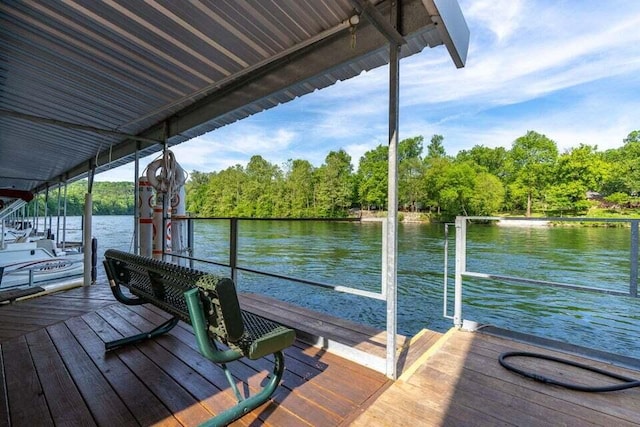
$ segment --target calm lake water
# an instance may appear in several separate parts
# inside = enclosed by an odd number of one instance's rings
[[[640,301],[636,299],[534,285],[510,284],[478,279],[464,279],[463,318],[640,358],[637,338],[640,334]],[[467,253],[467,270],[628,291],[630,268],[630,228],[526,228],[471,225],[468,230]],[[328,283],[380,292],[382,224],[373,222],[239,221],[239,266]],[[398,290],[398,333],[412,335],[424,328],[445,331],[452,326],[452,321],[443,317],[444,226],[427,224],[399,224]],[[262,293],[288,302],[385,329],[386,310],[384,302],[248,273],[239,273],[238,288],[243,291]],[[196,221],[195,230],[195,257],[228,263],[229,221]],[[93,235],[98,238],[100,258],[107,248],[132,250],[133,217],[96,216],[93,225]],[[453,308],[454,237],[452,228],[449,258],[450,307]],[[69,217],[67,240],[80,239],[80,217]],[[197,268],[229,276],[229,270],[200,263]]]

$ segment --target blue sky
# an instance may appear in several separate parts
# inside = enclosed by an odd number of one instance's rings
[[[430,49],[401,61],[400,139],[422,135],[427,143],[433,134],[443,134],[445,149],[452,155],[476,145],[511,147],[513,141],[530,130],[545,134],[556,142],[561,152],[582,143],[598,146],[600,150],[618,147],[631,131],[640,129],[640,0],[606,1],[458,0],[471,32],[470,48],[465,69],[456,69],[443,46]],[[387,142],[387,102],[388,68],[382,67],[194,139],[172,149],[185,170],[218,171],[236,164],[246,165],[252,155],[261,155],[271,163],[282,165],[289,159],[305,159],[319,167],[330,150],[344,149],[351,155],[354,167],[365,152]],[[98,175],[97,180],[133,180],[133,164]],[[154,156],[140,161],[143,169]]]

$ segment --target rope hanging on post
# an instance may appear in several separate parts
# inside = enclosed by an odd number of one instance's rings
[[[153,161],[147,166],[145,174],[149,183],[160,193],[176,193],[178,189],[184,185],[187,179],[187,175],[177,162],[175,156],[172,151],[166,150],[163,156]]]

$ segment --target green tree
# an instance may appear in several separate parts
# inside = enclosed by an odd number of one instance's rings
[[[427,153],[426,158],[441,158],[446,157],[446,151],[443,144],[444,136],[435,134],[431,137],[430,143],[427,147]]]
[[[475,215],[492,215],[500,211],[503,205],[505,196],[505,191],[504,186],[498,177],[487,172],[478,172],[475,178],[474,190],[469,200],[469,206],[470,214]]]
[[[507,150],[503,147],[490,148],[482,145],[476,145],[469,150],[462,150],[457,154],[456,159],[458,161],[472,161],[481,167],[483,167],[487,172],[500,178],[504,179],[506,175],[506,168],[508,156]]]
[[[451,166],[452,162],[446,157],[425,157],[424,162],[424,173],[421,182],[421,201],[423,206],[427,208],[430,212],[434,212],[439,215],[441,213],[443,205],[442,194],[446,182],[440,178],[445,175]]]
[[[451,162],[447,168],[443,170],[442,174],[436,177],[436,184],[439,189],[439,203],[442,207],[443,213],[450,218],[460,214],[466,215],[470,215],[471,200],[475,194],[477,176],[476,165],[471,162]]]
[[[424,165],[421,156],[423,148],[422,146],[423,140],[423,136],[419,136],[400,141],[398,148],[399,157],[398,178],[398,197],[400,206],[408,207],[413,211],[417,211],[418,207],[418,201],[422,198],[420,182],[424,173]]]
[[[279,167],[268,162],[262,157],[254,154],[251,158],[245,169],[246,179],[243,190],[238,209],[241,216],[254,217],[269,217],[273,215],[278,193],[278,187],[282,178],[282,173]]]
[[[557,144],[546,136],[533,131],[528,131],[525,135],[515,140],[509,153],[509,167],[512,181],[509,187],[513,198],[518,199],[525,198],[526,216],[530,216],[533,201],[541,195],[543,190],[551,183],[554,166],[558,156]]]
[[[205,202],[206,204],[206,197],[207,187],[213,173],[205,173],[193,170],[189,175],[189,179],[185,185],[186,199],[186,210],[195,215],[199,215],[203,213]]]
[[[289,160],[285,180],[285,187],[286,187],[290,205],[290,215],[293,217],[306,217],[315,216],[314,205],[314,195],[315,191],[314,184],[314,168],[311,163],[306,160]]]
[[[206,197],[206,201],[204,205],[204,215],[209,216],[244,216],[240,205],[243,199],[243,191],[246,181],[246,175],[242,166],[238,164],[212,175],[207,186]]]
[[[553,180],[549,187],[545,199],[549,204],[549,209],[579,213],[588,211],[587,191],[598,190],[608,173],[608,165],[597,152],[597,147],[581,144],[579,146],[571,149],[559,156]]]
[[[319,213],[324,216],[335,217],[346,215],[347,211],[351,206],[353,202],[353,181],[351,159],[347,152],[342,149],[336,152],[332,150],[327,156],[324,163],[317,171],[318,188],[317,195]]]
[[[373,206],[380,208],[385,208],[387,204],[388,160],[388,146],[379,145],[375,149],[368,151],[360,158],[357,177],[357,188],[358,200],[362,207],[368,210]]]

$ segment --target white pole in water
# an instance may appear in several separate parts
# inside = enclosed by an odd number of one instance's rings
[[[397,336],[397,234],[398,216],[397,207],[398,203],[397,186],[397,177],[398,161],[397,156],[399,116],[399,55],[400,45],[391,40],[389,47],[389,139],[388,162],[388,201],[386,255],[386,292],[387,314],[386,327],[387,331],[386,360],[386,375],[392,379],[397,379],[397,362],[396,358]],[[392,2],[391,13],[391,22],[395,29],[397,21],[397,5]]]
[[[95,166],[91,165],[88,178],[88,183],[87,192],[85,196],[83,235],[84,272],[84,286],[90,286],[92,282],[91,274],[92,266],[92,189],[95,170]]]
[[[91,261],[92,257],[91,251],[92,229],[92,195],[89,191],[85,196],[84,216],[83,239],[84,267],[84,286],[88,286],[91,285],[91,271],[92,265]]]

